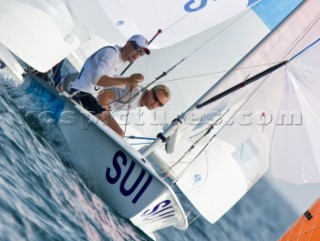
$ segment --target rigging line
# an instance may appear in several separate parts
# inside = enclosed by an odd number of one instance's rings
[[[170,68],[166,71],[164,72],[159,76],[154,79],[156,80],[154,80],[146,85],[147,86],[140,88],[142,89],[138,91],[138,92],[131,96],[131,94],[130,93],[130,97],[126,102],[126,103],[122,103],[123,105],[118,108],[116,111],[117,111],[125,104],[129,102],[137,96],[138,96],[140,92],[143,92],[150,86],[160,79],[164,77],[172,71],[180,64],[185,60],[185,58],[181,60],[176,64]],[[122,96],[121,98],[123,98]]]
[[[159,76],[154,79],[156,80],[154,80],[148,84],[144,87],[140,88],[142,89],[138,91],[138,92],[131,96],[131,94],[130,93],[130,97],[126,102],[126,103],[122,103],[122,106],[120,106],[117,110],[113,111],[115,112],[117,111],[124,105],[129,102],[131,102],[135,97],[139,95],[140,92],[144,92],[146,89],[157,81],[165,76],[169,73],[180,64],[186,59],[183,59],[181,60],[176,64],[170,68],[165,72],[164,72]],[[122,96],[121,98],[123,98]]]
[[[177,64],[174,66],[176,66],[191,56],[198,51],[207,44],[213,39],[220,35],[221,34],[225,31],[240,19],[249,13],[250,9],[243,12],[245,13],[242,14],[237,18],[225,27],[220,31],[205,41],[199,46],[191,52],[185,57]],[[186,15],[175,23],[173,24],[169,27],[162,31],[164,32],[173,26],[180,21],[185,17],[188,15],[188,14]],[[156,82],[158,80],[153,80],[155,81],[151,82],[152,84]]]
[[[198,219],[201,215],[202,214],[198,214],[195,218],[190,221],[189,224],[190,225]]]
[[[222,119],[227,113],[228,111],[229,113],[230,109],[229,107],[228,109],[226,109],[222,115],[218,117],[218,119],[212,124],[208,125],[208,127],[203,130],[198,133],[196,133],[196,134],[189,137],[189,139],[191,139],[195,137],[208,130],[208,128],[210,128],[211,125],[216,125],[217,122],[221,120],[222,120]],[[220,114],[222,113],[221,111]]]
[[[260,74],[255,75],[247,80],[234,86],[215,96],[201,104],[197,105],[198,109],[219,99],[230,94],[235,91],[247,85],[252,83],[265,75],[266,75],[272,72],[283,65],[289,62],[287,59],[286,61],[280,62],[278,65],[271,67],[264,71],[259,73]],[[317,22],[319,19],[320,14],[318,14],[314,21],[311,25],[307,26],[306,30],[300,35],[300,39],[290,46],[292,47],[287,50],[290,52],[297,45],[310,30]],[[286,58],[284,57],[283,56],[282,60]]]
[[[248,14],[250,10],[246,10],[246,11],[233,21],[225,27],[220,31],[205,41],[196,48],[185,57],[176,64],[171,70],[166,73],[168,73],[172,70],[178,65],[188,58],[194,54],[207,44],[213,39],[220,35],[221,34],[234,24],[236,22],[243,17]],[[157,81],[157,79],[150,83],[152,84]],[[163,32],[167,30],[168,28],[163,31]]]
[[[119,101],[120,105],[117,109],[112,111],[112,115],[116,114],[118,111],[121,111],[121,108],[126,105],[129,104],[130,104],[130,103],[134,98],[135,97],[137,96],[139,92],[138,92],[131,97],[129,97],[129,98],[126,102],[122,101],[124,102],[120,102]]]
[[[114,114],[119,111],[122,107],[134,100],[140,93],[140,91],[141,93],[143,89],[146,89],[144,88],[143,88],[137,92],[136,92],[133,96],[131,91],[126,92],[128,93],[126,94],[125,94],[126,96],[129,92],[130,94],[130,96],[128,100],[120,102],[121,101],[115,100],[115,101],[119,102],[121,104],[117,109],[112,112],[112,114]],[[141,97],[141,99],[144,95],[144,94]]]
[[[153,36],[151,40],[149,40],[148,45],[150,45],[158,35],[162,33],[162,31],[160,28],[154,36]],[[122,71],[120,75],[122,76],[131,66],[135,61],[134,61],[130,63],[129,63],[127,67]]]
[[[289,53],[293,50],[296,45],[300,43],[303,38],[312,28],[319,20],[320,16],[320,12],[315,18],[313,21],[313,23],[308,25],[304,30],[305,31],[301,33],[299,37],[296,38],[295,43],[294,42],[291,46],[291,48],[288,48],[287,53],[283,59],[281,60],[284,60],[288,54]],[[288,31],[294,29],[295,26],[292,26],[293,24],[290,26],[292,27],[288,29]],[[298,18],[297,22],[299,20]],[[288,60],[291,61],[291,60],[292,59]],[[296,57],[295,55],[294,57]]]
[[[259,78],[271,73],[275,70],[288,63],[287,59],[286,61],[281,62],[275,66],[271,67],[264,71],[259,73],[260,74],[255,75],[247,80],[236,85],[211,98],[203,103],[198,105],[197,106],[198,109],[215,101],[232,93],[245,86],[254,82],[259,79]],[[294,44],[292,44],[291,48],[287,50],[290,52],[303,38],[317,22],[319,19],[320,14],[318,14],[317,17],[312,24],[308,26],[303,34],[301,34],[300,39]],[[282,60],[286,58],[284,57],[283,56]]]
[[[220,71],[207,73],[195,75],[193,75],[177,78],[169,80],[162,81],[159,83],[173,82],[171,81],[182,80],[192,78],[204,77],[205,76],[213,75],[226,73],[230,70],[222,70]],[[248,69],[259,67],[268,66],[277,64],[277,62],[273,62],[271,63],[261,64],[255,65],[244,67],[236,68],[232,70],[234,71],[238,71]]]
[[[141,90],[136,89],[134,89],[138,91],[136,93],[132,95],[132,91],[130,90],[123,96],[109,103],[110,104],[115,102],[119,102],[121,104],[117,109],[112,112],[112,114],[114,114],[119,111],[122,107],[134,100],[142,91],[143,87]],[[128,95],[129,93],[130,95],[128,99],[128,100],[123,101],[119,101],[119,99],[123,99],[124,97]],[[141,99],[143,96],[142,94],[142,96]]]
[[[240,109],[240,108],[244,106],[258,90],[263,83],[267,80],[269,76],[267,76],[264,80],[263,79],[259,85],[257,85],[257,86],[247,98],[237,109],[233,114],[228,121],[226,121],[224,125],[219,129],[217,133],[213,135],[206,145],[202,148],[199,152],[189,163],[180,173],[172,183],[172,185],[176,183],[186,172],[191,166],[191,164],[195,162],[196,160],[207,147],[213,140],[224,128],[228,123],[236,114]]]
[[[314,42],[305,48],[290,59],[290,61],[294,59],[304,52],[308,49],[310,48],[318,42],[320,41],[320,38],[318,39]]]
[[[207,147],[216,136],[218,134],[214,134],[207,144],[203,147],[200,151],[188,164],[179,174],[175,179],[176,180],[173,180],[171,185],[175,184],[186,172],[191,166],[194,162],[201,154]]]
[[[209,128],[207,128],[206,132],[191,145],[188,149],[182,156],[179,160],[172,165],[168,171],[172,170],[172,169],[186,157],[197,145],[205,136],[209,135],[209,134],[214,127],[212,124]]]
[[[196,140],[188,149],[177,162],[176,162],[171,166],[167,168],[168,169],[162,171],[161,173],[166,173],[166,176],[164,177],[168,177],[169,172],[179,163],[181,163],[182,160],[196,147],[198,143],[208,135],[209,135],[212,130],[213,130],[215,125],[216,125],[218,121],[226,115],[229,110],[228,108],[227,112],[226,110],[223,115],[217,119],[214,123],[210,125],[205,129],[196,135],[199,135],[200,133],[205,131],[205,133]],[[186,163],[188,162],[184,162],[182,163]]]
[[[311,26],[310,24],[308,29],[306,29],[306,30],[302,35],[295,45],[290,49],[292,49],[302,40],[303,36],[305,36],[319,20],[320,16],[320,13],[319,15],[318,13],[317,18],[315,18],[314,22]],[[294,59],[301,54],[314,45],[318,42],[320,41],[320,38],[318,39],[308,46],[299,52],[290,59],[290,61]]]
[[[308,32],[310,30],[315,23],[319,20],[319,16],[320,14],[318,14],[317,19],[316,17],[315,21],[311,26],[311,28],[309,25],[309,29]],[[301,41],[302,37],[301,37],[299,41],[298,42]],[[253,67],[257,67],[260,65],[257,65]],[[284,58],[282,60],[286,58],[284,56]],[[210,41],[209,39],[207,42]],[[304,35],[306,34],[305,32]],[[295,45],[292,47],[293,48]],[[295,43],[297,44],[299,43]]]
[[[112,100],[114,101],[109,102],[109,105],[115,102],[119,102],[119,103],[126,104],[127,102],[126,101],[120,102],[121,98],[122,99],[128,95],[131,91],[130,90],[122,96],[117,99]]]
[[[180,22],[189,15],[192,13],[190,12],[186,14],[176,21],[163,30],[163,32],[167,31],[168,30]]]
[[[184,58],[182,59],[177,63],[166,71],[164,72],[154,80],[148,84],[144,87],[143,87],[141,91],[145,90],[146,89],[160,79],[164,77],[172,71],[186,59],[187,58]]]
[[[126,133],[128,122],[128,117],[130,112],[131,106],[130,102],[131,103],[132,102],[131,99],[132,101],[131,96],[132,92],[130,91],[129,101],[128,106],[126,117],[125,125],[124,134]]]

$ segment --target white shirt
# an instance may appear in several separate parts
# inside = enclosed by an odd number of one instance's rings
[[[112,90],[115,95],[115,99],[114,100],[110,100],[110,104],[111,112],[114,112],[133,109],[140,107],[141,97],[142,99],[143,92],[139,92],[142,88],[143,87],[139,86],[134,90],[130,93],[130,87],[127,86],[123,87],[116,86],[112,87],[104,88]]]
[[[92,55],[86,60],[78,77],[72,84],[72,88],[79,90],[83,92],[89,93],[96,97],[101,90],[101,87],[97,86],[97,82],[103,75],[107,75],[111,77],[114,77],[118,69],[123,63],[120,56],[120,48],[117,46],[111,47],[110,45],[99,50]]]

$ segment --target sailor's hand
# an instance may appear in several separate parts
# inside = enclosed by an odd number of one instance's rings
[[[128,78],[127,82],[127,86],[129,86],[131,91],[132,91],[137,88],[138,84],[142,81],[144,80],[144,76],[141,74],[133,74]]]

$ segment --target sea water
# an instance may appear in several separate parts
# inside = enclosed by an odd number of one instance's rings
[[[43,126],[41,118],[33,114],[38,107],[37,101],[21,92],[17,83],[10,79],[0,76],[0,178],[0,240],[6,241],[13,240],[68,240],[72,241],[81,240],[148,240],[148,237],[130,223],[130,221],[120,216],[116,211],[109,207],[87,188],[80,176],[67,164],[68,152],[54,127]],[[230,241],[268,241],[277,240],[295,220],[299,216],[289,206],[272,188],[265,179],[261,179],[234,207],[215,224],[210,224],[195,211],[184,197],[180,195],[186,210],[190,212],[189,219],[191,223],[187,231],[182,231],[172,228],[168,228],[157,232],[156,235],[159,240],[207,240]]]

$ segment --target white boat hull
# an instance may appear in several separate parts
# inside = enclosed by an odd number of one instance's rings
[[[74,167],[84,179],[89,187],[106,203],[117,211],[123,216],[130,219],[138,227],[147,232],[151,232],[169,226],[173,226],[180,229],[186,229],[188,225],[187,220],[181,205],[172,190],[155,172],[141,154],[129,145],[114,132],[79,105],[72,101],[63,94],[56,91],[45,84],[38,78],[33,76],[27,75],[22,87],[26,92],[35,96],[40,99],[43,104],[50,103],[46,111],[51,114],[57,126],[62,133],[72,156],[72,163]]]

